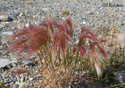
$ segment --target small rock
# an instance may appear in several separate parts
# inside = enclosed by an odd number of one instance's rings
[[[4,7],[8,9],[13,7],[14,6],[9,4],[6,6]]]
[[[30,25],[30,23],[26,23],[26,27],[29,27]]]
[[[125,9],[120,10],[123,12],[125,12]]]
[[[76,70],[75,75],[77,75],[78,77],[79,73],[78,70],[77,72]]]
[[[9,32],[2,32],[1,34],[7,35],[11,35],[15,34],[11,31],[7,31]]]
[[[48,8],[44,8],[41,10],[45,11],[48,11]]]
[[[18,88],[19,85],[17,84],[13,84],[14,87]]]
[[[12,12],[11,14],[13,18],[16,18],[19,14],[20,13]]]
[[[24,28],[24,24],[19,24],[18,27],[18,29],[23,29]]]
[[[87,10],[86,15],[93,15],[94,13],[94,11],[88,11]]]
[[[11,69],[13,66],[12,65],[8,65],[4,67],[3,68],[4,71],[7,70]]]
[[[86,75],[83,73],[82,72],[81,77],[84,77]]]
[[[10,86],[13,86],[14,84],[14,82],[12,82],[11,81]]]
[[[125,83],[125,72],[119,71],[114,73],[115,77],[116,80],[121,83]]]
[[[0,18],[0,22],[12,21],[13,19],[7,15],[1,15]]]
[[[99,15],[100,14],[97,10],[96,14]]]
[[[5,25],[9,24],[9,22],[1,22],[1,25]]]
[[[108,0],[111,2],[112,2],[112,0]]]
[[[32,58],[35,59],[37,59],[35,58],[37,57],[32,55]]]
[[[24,22],[23,21],[23,19],[19,18],[17,22],[18,23]]]
[[[16,60],[12,60],[0,58],[0,68],[4,67],[12,63],[17,62]],[[13,66],[8,67],[11,68]]]
[[[85,20],[84,22],[83,20],[82,24],[86,24]]]
[[[5,25],[1,25],[0,23],[0,28],[1,30],[4,26],[5,28]]]
[[[123,25],[124,27],[125,23],[121,23],[122,27]]]
[[[9,16],[7,21],[13,21],[13,18],[10,17]]]
[[[21,16],[25,16],[25,15],[23,12],[19,14],[20,18]]]
[[[8,17],[10,16],[6,15],[1,15],[0,17],[0,21],[4,21],[8,20]]]
[[[29,65],[34,66],[34,62],[32,61],[24,61],[24,64],[29,66],[31,66]]]
[[[30,78],[29,76],[29,80],[32,81],[33,79],[34,78]]]
[[[80,43],[79,42],[79,40],[76,40],[76,44]]]
[[[41,20],[38,20],[34,22],[36,23],[34,24],[39,25],[45,21]]]
[[[4,86],[9,87],[9,85],[5,80],[5,82]]]

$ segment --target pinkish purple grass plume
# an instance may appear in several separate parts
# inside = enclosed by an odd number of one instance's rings
[[[15,41],[15,43],[10,46],[9,51],[11,51],[17,49],[17,55],[18,55],[25,51],[28,51],[29,56],[30,55],[34,54],[37,50],[42,49],[39,47],[46,46],[52,44],[53,46],[52,53],[52,57],[55,58],[56,58],[56,54],[58,49],[60,49],[63,56],[64,55],[65,57],[66,50],[69,44],[67,43],[69,42],[73,44],[73,35],[74,31],[71,19],[71,17],[69,17],[69,18],[62,22],[54,21],[46,21],[42,23],[38,26],[31,26],[27,28],[25,28],[15,35],[10,38],[11,39],[13,39],[17,37],[19,38]],[[78,44],[76,48],[80,48],[78,49],[73,48],[75,49],[72,51],[74,54],[74,51],[79,50],[80,54],[82,58],[86,56],[86,55],[90,53],[88,53],[85,51],[89,50],[91,51],[90,54],[92,56],[94,63],[95,61],[97,73],[99,75],[101,74],[99,66],[99,61],[97,57],[98,56],[94,54],[96,53],[97,54],[96,46],[100,51],[100,52],[103,56],[103,57],[107,59],[107,55],[105,50],[101,43],[104,42],[105,42],[105,40],[99,39],[97,39],[96,35],[90,31],[91,30],[87,28],[83,26],[84,27],[81,27],[82,32],[81,33],[79,36],[79,40]],[[86,39],[89,39],[91,42],[89,47],[88,47],[85,45]],[[51,41],[54,40],[54,43]],[[53,35],[53,39],[52,37]]]

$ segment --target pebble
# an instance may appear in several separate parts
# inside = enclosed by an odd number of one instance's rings
[[[1,24],[0,25],[0,29],[4,28],[6,26]]]
[[[30,66],[34,66],[34,62],[32,61],[24,61],[24,64]]]
[[[86,15],[93,15],[94,13],[94,11],[86,11]]]
[[[0,22],[12,21],[13,19],[7,15],[1,15],[0,18]]]
[[[13,84],[13,86],[18,88],[19,85],[17,84]]]
[[[116,80],[120,83],[125,83],[125,72],[121,71],[116,72],[114,73],[115,77]]]
[[[83,20],[82,24],[86,24],[85,20],[84,22]]]
[[[26,23],[26,24],[27,29],[30,25],[30,23]]]
[[[16,17],[20,14],[17,12],[12,12],[11,14],[13,18],[18,18]]]
[[[48,8],[42,8],[43,11],[48,11]]]
[[[18,29],[23,29],[25,25],[23,24],[19,24],[18,27]]]
[[[7,15],[1,15],[0,17],[0,21],[7,21],[9,16]]]
[[[34,22],[36,23],[34,24],[39,25],[45,21],[41,20],[38,20]]]
[[[125,9],[120,10],[123,12],[125,12]]]
[[[6,31],[8,32],[2,32],[1,34],[7,35],[11,35],[15,34],[11,31]]]
[[[5,66],[10,64],[12,62],[10,60],[6,59],[4,59],[0,58],[0,69],[1,67],[5,67]]]
[[[37,57],[33,55],[31,57],[35,60]]]
[[[4,67],[12,63],[16,62],[16,60],[12,60],[0,58],[0,68],[3,67]]]
[[[7,65],[4,67],[3,68],[4,71],[7,70],[11,69],[13,67],[10,63],[9,65]]]
[[[21,16],[25,16],[25,15],[23,12],[19,14],[20,18]]]
[[[14,84],[14,82],[12,82],[11,81],[10,86],[13,86]]]

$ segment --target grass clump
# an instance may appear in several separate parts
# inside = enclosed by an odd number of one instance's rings
[[[35,61],[35,60],[29,57],[34,54],[37,58],[38,65],[41,67],[38,71],[43,80],[38,80],[39,85],[38,86],[42,88],[72,88],[77,88],[79,84],[82,80],[80,75],[76,75],[76,70],[80,74],[91,69],[94,71],[96,70],[98,77],[101,77],[102,75],[104,64],[102,64],[109,60],[108,59],[107,54],[102,44],[107,41],[102,38],[97,38],[95,34],[88,28],[84,26],[81,27],[81,33],[79,36],[79,41],[77,44],[73,39],[74,29],[72,24],[71,17],[70,17],[64,21],[58,22],[60,21],[54,20],[48,20],[43,22],[38,26],[31,26],[27,28],[25,28],[18,33],[11,37],[9,38],[12,39],[16,38],[16,41],[12,44],[8,50],[11,51],[17,49],[16,54],[18,55],[24,52],[28,52],[27,53],[26,59]],[[78,79],[77,81],[75,80],[79,78],[80,78],[78,82]],[[22,74],[23,70],[21,73],[18,74]]]
[[[61,14],[64,15],[69,15],[70,14],[68,10],[62,10]]]

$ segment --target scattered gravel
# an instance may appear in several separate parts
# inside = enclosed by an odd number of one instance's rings
[[[85,25],[90,26],[93,30],[98,31],[97,29],[99,26],[103,26],[107,27],[109,26],[113,26],[119,30],[120,31],[125,31],[125,5],[124,0],[78,0],[27,0],[0,0],[0,57],[3,58],[11,58],[16,57],[6,52],[5,48],[6,49],[10,41],[9,41],[6,43],[5,39],[10,35],[12,35],[22,28],[27,27],[31,24],[39,25],[41,23],[48,18],[48,9],[49,11],[49,15],[51,19],[63,19],[63,20],[68,17],[66,15],[62,15],[60,11],[65,10],[69,11],[70,15],[72,18],[74,26],[75,32],[74,37],[74,41],[78,42],[77,41],[78,34],[80,33],[80,29],[78,27],[84,24]],[[17,82],[17,77],[12,76],[10,71],[21,64],[21,66],[27,66],[27,63],[24,64],[19,62],[24,58],[21,56],[20,55],[17,59],[21,60],[16,64],[12,64],[13,68],[12,68],[8,70],[3,70],[3,68],[0,68],[0,82],[2,82],[4,86],[20,87],[19,86],[19,84]],[[108,5],[109,3],[113,4],[111,5],[116,4],[110,8]],[[28,86],[30,87],[34,86],[32,84],[36,82],[32,81],[31,85]],[[109,19],[108,20],[107,14],[109,15]],[[37,67],[35,66],[34,66],[33,69]],[[105,6],[107,3],[107,7]],[[28,62],[28,66],[30,62]],[[115,5],[118,4],[117,6]]]

